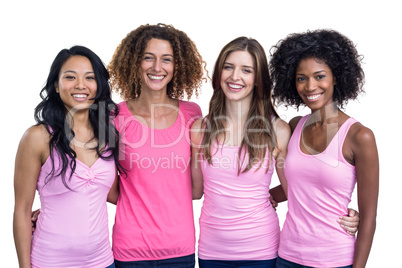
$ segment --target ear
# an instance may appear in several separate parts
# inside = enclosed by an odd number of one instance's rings
[[[56,82],[55,81],[54,85],[56,92],[59,93],[58,83]]]
[[[336,85],[336,79],[337,78],[333,77],[333,84]]]

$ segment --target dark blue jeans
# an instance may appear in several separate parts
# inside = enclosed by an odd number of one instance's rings
[[[105,268],[115,268],[115,264],[113,263],[107,267]]]
[[[276,257],[275,259],[267,260],[254,260],[236,261],[214,260],[205,260],[199,259],[199,267],[202,268],[275,268],[276,261]]]
[[[195,254],[191,254],[191,255],[180,257],[165,259],[160,260],[140,261],[124,262],[116,260],[115,261],[115,267],[118,268],[194,268],[195,264]]]
[[[306,266],[302,265],[288,261],[279,257],[277,259],[276,268],[312,268],[314,267]],[[348,265],[350,266],[337,267],[340,268],[352,268],[352,265]]]

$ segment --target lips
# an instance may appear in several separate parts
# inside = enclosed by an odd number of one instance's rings
[[[324,93],[319,93],[321,94],[306,95],[304,96],[306,97],[308,101],[315,101],[319,99],[323,94]]]
[[[150,78],[150,80],[159,82],[160,81],[164,79],[166,77],[163,75],[155,75],[147,74],[148,78]]]
[[[73,94],[72,97],[77,100],[79,101],[83,101],[87,99],[88,95],[86,94]]]
[[[240,91],[245,87],[242,85],[237,84],[233,83],[227,83],[228,86],[231,91],[239,92]]]

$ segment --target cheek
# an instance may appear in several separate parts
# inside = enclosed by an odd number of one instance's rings
[[[220,81],[220,86],[222,89],[226,87],[226,79],[222,74]]]
[[[230,75],[230,73],[228,72],[223,71],[221,74],[221,79],[220,77],[221,85],[226,83],[225,81],[227,80]]]
[[[303,89],[303,85],[298,84],[297,83],[295,87],[298,94],[301,95],[301,93]]]
[[[148,65],[150,65],[146,62],[141,62],[140,67],[140,71],[139,69],[140,73],[144,73],[149,67]]]
[[[255,84],[255,80],[254,76],[252,76],[248,78],[247,81],[248,86],[251,86],[249,87],[254,88]]]
[[[171,63],[167,65],[166,68],[167,71],[172,74],[174,73],[174,65],[175,64]]]

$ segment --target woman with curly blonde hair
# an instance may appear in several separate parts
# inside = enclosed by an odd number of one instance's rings
[[[185,96],[189,99],[195,92],[196,96],[204,78],[205,65],[195,45],[184,32],[180,31],[169,25],[158,24],[156,25],[143,25],[128,34],[117,48],[108,67],[111,77],[111,86],[126,100],[119,104],[120,113],[114,122],[121,136],[121,154],[120,164],[127,170],[127,174],[122,174],[119,184],[120,190],[113,233],[113,250],[116,267],[195,267],[195,233],[193,217],[190,163],[190,129],[193,122],[202,116],[200,107],[196,104],[182,100]]]

